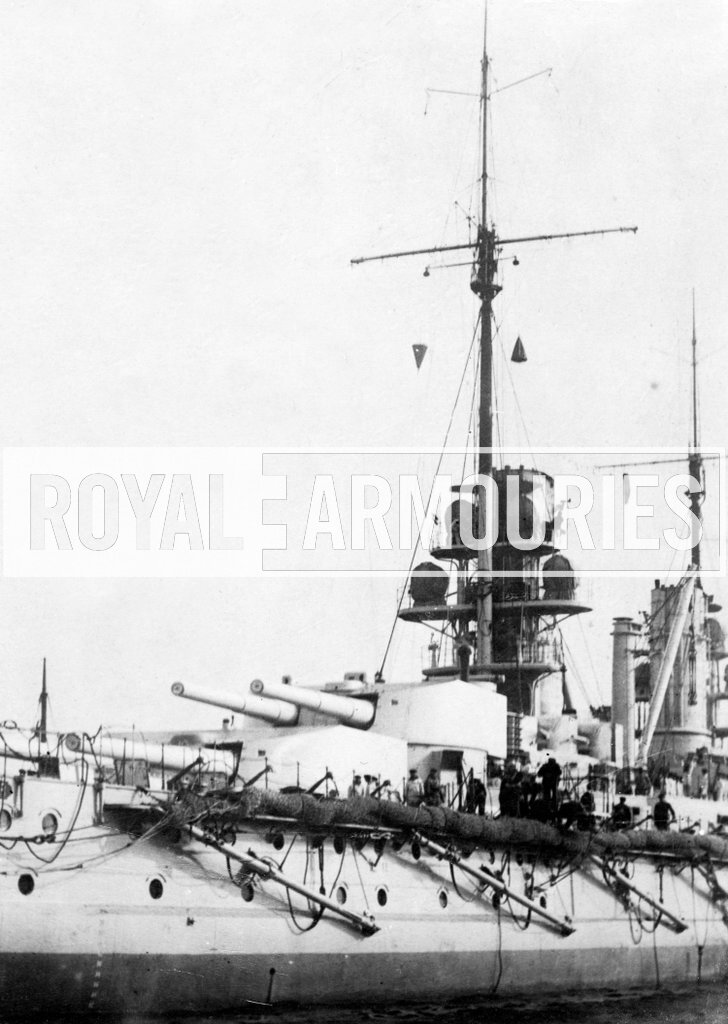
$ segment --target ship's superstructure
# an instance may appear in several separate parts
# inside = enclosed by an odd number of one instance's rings
[[[422,680],[396,684],[358,671],[314,689],[287,678],[223,685],[172,684],[173,697],[226,709],[222,730],[52,734],[46,723],[44,669],[40,725],[25,733],[8,720],[0,732],[0,971],[6,1012],[210,1012],[293,1002],[330,1003],[447,999],[462,996],[644,986],[724,978],[728,964],[728,803],[721,785],[721,743],[728,734],[728,697],[722,687],[723,634],[700,575],[699,540],[681,582],[656,585],[647,620],[614,619],[613,707],[578,714],[571,697],[559,631],[562,620],[590,611],[578,598],[574,570],[556,544],[553,481],[546,470],[493,464],[492,312],[499,293],[498,259],[517,240],[500,236],[489,220],[486,145],[489,62],[484,54],[481,81],[483,149],[481,211],[475,239],[449,248],[471,252],[480,335],[477,483],[454,491],[443,535],[408,580],[411,603],[399,605],[401,621],[440,630]],[[697,485],[689,499],[698,519],[704,486],[696,431],[688,462]],[[541,698],[556,681],[557,701]],[[490,525],[496,541],[482,544]]]
[[[723,629],[717,615],[722,610],[701,579],[702,505],[706,494],[704,462],[700,446],[698,414],[697,339],[693,296],[692,365],[692,430],[690,444],[685,460],[690,481],[688,498],[692,517],[691,580],[668,584],[656,579],[652,590],[649,614],[639,621],[626,616],[614,619],[612,714],[615,759],[622,770],[619,783],[627,790],[662,786],[676,796],[722,799],[728,795],[728,760],[724,746],[725,729],[722,715],[727,697],[721,663],[728,657]]]

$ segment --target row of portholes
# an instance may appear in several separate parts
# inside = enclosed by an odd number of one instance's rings
[[[240,885],[242,899],[250,903],[254,897],[254,888],[251,880],[247,878]],[[336,887],[334,894],[337,903],[341,906],[345,905],[348,901],[349,897],[349,891],[347,885],[341,884]],[[379,906],[384,907],[389,903],[389,892],[387,887],[383,886],[379,886],[376,890],[376,899]],[[443,888],[438,891],[438,900],[441,907],[446,908],[448,904],[448,895],[446,890]]]
[[[35,880],[31,874],[21,874],[18,879],[18,888],[22,895],[30,895],[35,887]],[[151,899],[158,900],[164,895],[164,884],[160,878],[152,878],[149,882],[148,889]],[[343,906],[348,901],[348,889],[346,885],[339,885],[335,892],[336,902]],[[388,888],[381,886],[376,889],[376,897],[378,905],[382,907],[387,905],[389,898]],[[253,885],[247,878],[241,887],[242,898],[247,902],[253,901]],[[442,888],[438,890],[438,902],[443,909],[448,906],[448,894],[446,889]]]
[[[30,874],[25,873],[18,877],[18,889],[22,895],[30,895],[35,889],[35,878]],[[150,897],[154,900],[160,899],[164,892],[164,885],[161,879],[154,877],[149,882],[148,889]],[[241,896],[247,903],[253,900],[253,886],[250,880],[246,879],[241,886]],[[382,885],[376,889],[377,904],[382,907],[386,906],[389,898],[388,889]],[[334,893],[338,903],[343,906],[348,901],[348,889],[346,885],[339,885]],[[446,889],[442,888],[438,890],[438,902],[444,910],[448,905],[448,894]],[[493,898],[493,905],[497,909],[500,903],[500,894],[495,894]],[[546,900],[543,895],[540,900],[540,905],[545,908]]]
[[[348,843],[353,850],[360,852],[365,848],[370,841],[370,836],[363,836],[347,840],[344,836],[338,835],[333,838],[333,849],[339,855],[343,855]],[[283,833],[276,831],[271,831],[266,836],[266,841],[279,851],[284,847],[286,839]],[[388,840],[384,836],[380,836],[375,839],[371,840],[373,849],[377,856],[382,856]],[[319,848],[324,840],[318,839],[313,841],[312,848]],[[402,848],[403,842],[397,843],[393,842],[391,846],[397,851]]]
[[[251,902],[254,898],[254,887],[251,879],[247,878],[240,883],[240,887],[242,899],[246,902]],[[337,903],[342,906],[348,901],[348,887],[344,884],[337,886],[334,895]],[[388,888],[381,886],[376,889],[376,897],[378,905],[382,907],[387,905],[389,898]]]
[[[19,892],[23,895],[29,895],[34,891],[35,885],[35,879],[33,875],[25,873],[19,876],[17,884]],[[164,892],[164,884],[160,878],[152,878],[149,882],[148,887],[149,895],[153,900],[157,900],[161,898]]]
[[[50,840],[57,834],[59,823],[59,817],[57,813],[52,811],[45,812],[41,819],[41,830],[46,839]],[[8,831],[12,824],[12,814],[6,807],[0,808],[0,833],[4,833]]]
[[[343,906],[348,901],[348,887],[344,884],[340,884],[335,891],[335,897],[338,904]],[[381,886],[376,889],[376,896],[377,902],[380,907],[386,906],[389,900],[389,893],[387,887]],[[443,909],[447,907],[448,903],[448,894],[445,888],[438,889],[438,902]]]
[[[343,906],[348,900],[349,893],[348,888],[344,883],[336,887],[334,895],[338,904]],[[382,907],[386,906],[389,899],[389,895],[387,887],[383,886],[379,886],[376,890],[376,897],[378,905]]]

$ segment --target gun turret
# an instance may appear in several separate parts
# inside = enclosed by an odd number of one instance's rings
[[[295,725],[298,717],[298,709],[291,703],[250,694],[213,690],[204,690],[176,681],[171,688],[173,695],[238,712],[273,724],[284,725]]]
[[[267,699],[285,702],[298,708],[305,708],[326,715],[352,727],[363,729],[368,728],[375,719],[375,705],[367,700],[279,683],[266,683],[256,678],[250,685],[251,693],[261,698],[263,693]]]

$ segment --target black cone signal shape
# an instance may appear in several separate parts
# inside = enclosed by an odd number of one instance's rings
[[[515,343],[511,357],[511,361],[515,363],[522,363],[527,361],[527,356],[520,336],[518,336]]]
[[[427,346],[422,344],[414,344],[412,347],[416,363],[418,371],[421,366],[427,351]]]

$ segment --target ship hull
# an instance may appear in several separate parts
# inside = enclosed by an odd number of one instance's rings
[[[166,864],[166,894],[159,901],[109,900],[114,875],[87,870],[74,880],[75,894],[63,883],[45,886],[42,878],[30,897],[8,892],[0,916],[0,981],[6,1012],[21,1014],[38,1011],[213,1012],[265,1005],[440,1001],[492,994],[519,995],[657,987],[728,978],[728,929],[713,903],[696,890],[694,912],[691,887],[680,875],[666,903],[687,911],[686,930],[679,933],[661,923],[635,919],[610,892],[598,889],[596,876],[575,875],[549,903],[573,911],[574,934],[565,937],[549,925],[468,892],[458,893],[442,879],[440,863],[414,864],[399,856],[372,870],[362,861],[341,874],[354,894],[364,876],[364,891],[384,877],[396,911],[377,907],[377,934],[366,936],[328,912],[308,931],[314,919],[300,900],[293,916],[286,899],[269,884],[257,888],[253,902],[245,902],[229,879],[208,884]],[[158,875],[160,864],[127,856],[125,871],[116,878],[120,890]],[[82,904],[77,897],[82,889],[97,890],[98,898]],[[438,896],[445,891],[449,905],[441,907]],[[301,861],[291,869],[306,870]],[[644,876],[655,873],[645,864]]]
[[[455,865],[427,850],[426,844],[350,823],[347,835],[307,831],[292,819],[245,820],[223,843],[212,834],[176,827],[156,810],[159,800],[131,788],[106,793],[106,807],[91,786],[24,778],[16,816],[0,850],[0,986],[5,1014],[94,1011],[154,1013],[235,1011],[265,1005],[445,1001],[460,998],[642,988],[719,980],[728,977],[728,867],[685,856],[631,853],[609,860],[532,843],[490,843]],[[42,841],[42,824],[49,809],[70,826],[51,841]],[[278,879],[244,866],[252,855],[258,865],[276,865]],[[322,915],[319,896],[330,902]]]
[[[255,954],[55,954],[5,953],[0,959],[0,981],[8,1013],[55,1012],[214,1012],[293,1003],[312,1005],[364,1003],[445,1001],[474,996],[552,994],[579,991],[644,989],[724,979],[728,968],[725,951],[705,949],[700,970],[697,948],[665,949],[597,946],[578,950],[504,951],[501,966],[494,950],[431,950],[412,955],[407,953],[344,954],[333,952],[289,955],[270,952]]]

